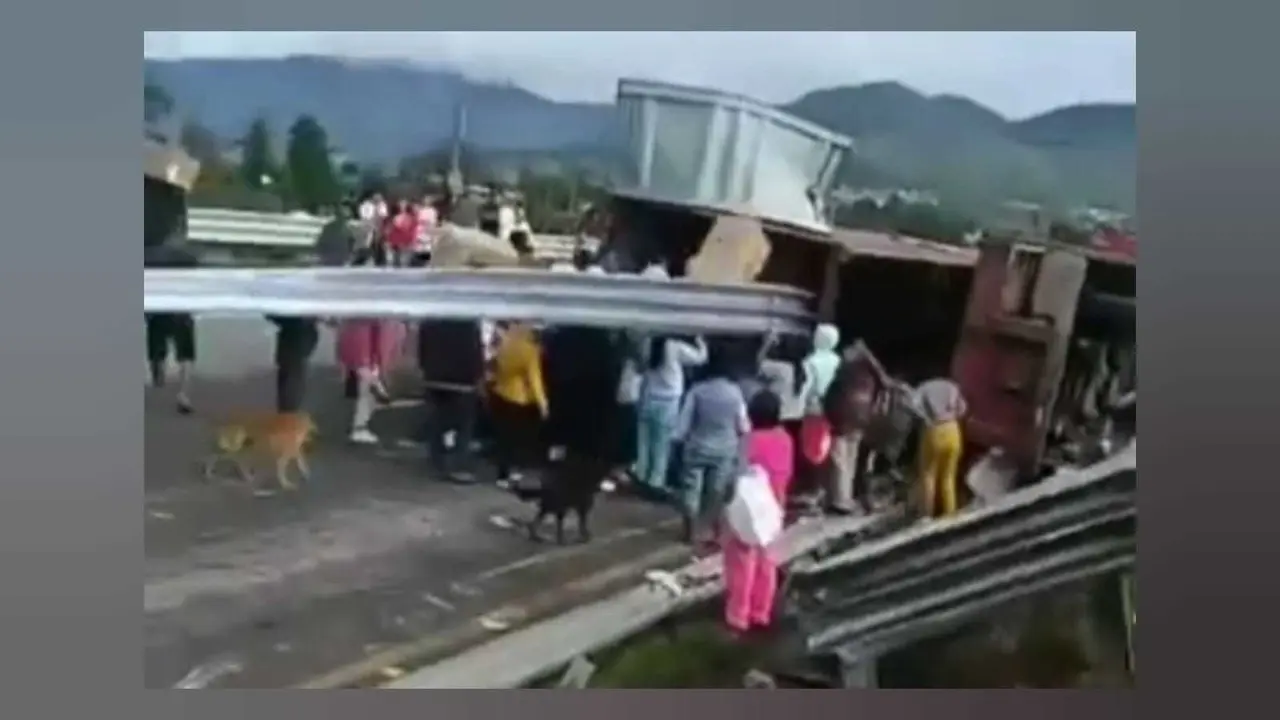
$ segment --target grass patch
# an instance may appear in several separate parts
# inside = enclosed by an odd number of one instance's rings
[[[700,617],[679,624],[645,633],[600,658],[599,668],[590,682],[591,688],[636,689],[740,688],[744,674],[753,667],[759,651],[750,644],[730,638],[717,619]]]

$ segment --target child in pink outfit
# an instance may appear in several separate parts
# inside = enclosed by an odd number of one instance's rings
[[[726,589],[725,621],[732,630],[743,633],[754,627],[768,627],[772,622],[777,585],[777,565],[769,548],[750,545],[742,541],[726,528],[722,541],[724,574]],[[792,438],[782,425],[780,417],[780,398],[767,390],[761,390],[754,395],[749,404],[749,412],[752,428],[747,437],[746,464],[760,466],[768,476],[774,496],[783,508],[794,472],[794,447]]]

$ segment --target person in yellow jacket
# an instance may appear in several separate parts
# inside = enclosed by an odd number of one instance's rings
[[[506,328],[494,358],[490,378],[490,394],[489,405],[495,436],[495,450],[499,485],[506,485],[520,478],[517,469],[533,461],[538,451],[541,423],[548,417],[549,405],[544,385],[541,348],[533,329],[527,325],[516,323]]]
[[[922,516],[928,518],[942,518],[953,514],[958,510],[957,491],[958,473],[963,447],[963,440],[960,422],[968,409],[959,385],[949,378],[938,377],[920,384],[915,390],[916,404],[923,423],[917,469],[920,474],[919,496]]]

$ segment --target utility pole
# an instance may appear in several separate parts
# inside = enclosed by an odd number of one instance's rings
[[[451,193],[456,197],[464,191],[464,179],[461,169],[463,144],[467,130],[467,107],[464,101],[460,101],[455,109],[453,140],[447,184]]]

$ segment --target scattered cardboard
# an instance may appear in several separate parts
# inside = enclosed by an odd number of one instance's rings
[[[759,220],[745,215],[719,215],[697,253],[687,264],[687,277],[699,282],[718,284],[736,284],[753,282],[763,270],[771,252],[771,244]]]
[[[433,245],[429,267],[458,269],[467,268],[508,267],[519,267],[525,264],[512,246],[507,242],[477,229],[461,227],[451,224],[443,227],[439,232]]]
[[[178,147],[164,145],[149,139],[144,139],[144,176],[162,182],[179,187],[185,192],[190,192],[200,172],[200,163]]]

